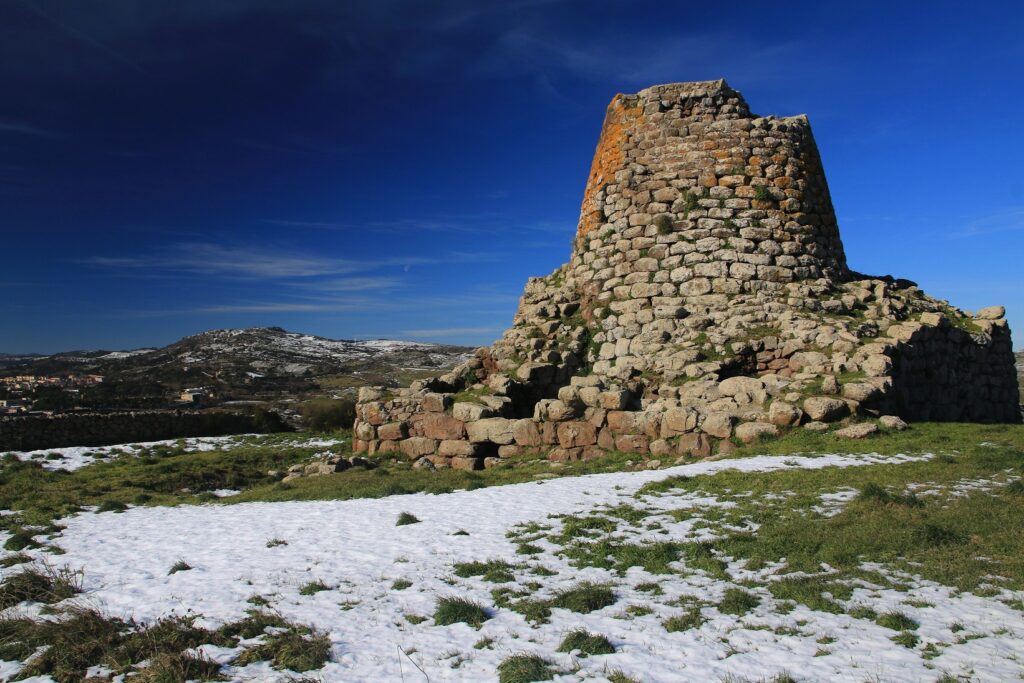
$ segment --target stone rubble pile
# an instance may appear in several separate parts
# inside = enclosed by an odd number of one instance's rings
[[[586,188],[571,261],[547,277],[529,279],[513,324],[501,339],[446,375],[401,389],[364,388],[360,391],[354,444],[358,453],[398,452],[434,467],[481,468],[525,452],[547,453],[553,461],[588,458],[610,449],[659,457],[704,457],[794,429],[830,430],[830,425],[888,417],[885,428],[900,428],[892,419],[1019,422],[1017,383],[1009,331],[1001,306],[969,314],[928,296],[909,280],[861,275],[848,268],[825,177],[807,117],[759,117],[751,114],[741,95],[721,80],[665,85],[615,97],[609,107]],[[873,433],[874,424],[837,431],[839,437],[863,438]]]

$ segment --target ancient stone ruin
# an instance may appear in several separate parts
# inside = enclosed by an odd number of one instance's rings
[[[754,116],[739,93],[720,80],[654,86],[633,95],[617,95],[609,105],[586,187],[570,262],[546,277],[529,279],[511,328],[495,343],[447,374],[403,389],[363,388],[360,393],[355,430],[357,452],[402,452],[423,467],[481,468],[523,452],[544,453],[554,460],[585,459],[610,448],[661,458],[703,457],[793,429],[829,430],[841,422],[840,436],[858,437],[913,421],[1019,422],[1020,412],[1010,334],[1002,307],[986,308],[972,315],[930,297],[909,280],[861,275],[848,267],[820,158],[806,117]]]

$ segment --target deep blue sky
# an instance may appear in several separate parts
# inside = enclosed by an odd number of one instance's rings
[[[1017,2],[756,3],[624,2],[344,2],[208,0],[0,0],[0,352],[159,346],[186,334],[218,327],[273,325],[333,337],[398,337],[473,344],[490,342],[509,323],[526,277],[545,274],[567,260],[586,176],[605,108],[611,96],[657,83],[725,77],[760,115],[808,113],[824,160],[850,264],[862,272],[903,276],[963,308],[1005,303],[1018,347],[1024,345],[1024,4]]]

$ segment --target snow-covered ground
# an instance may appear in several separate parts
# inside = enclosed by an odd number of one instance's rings
[[[281,441],[280,435],[243,434],[211,437],[195,437],[103,446],[85,446],[63,447],[29,451],[9,451],[0,453],[12,455],[20,460],[34,460],[40,462],[44,469],[72,471],[88,465],[123,456],[135,456],[155,448],[169,447],[183,453],[222,450],[230,450],[234,448],[266,445],[270,441]],[[327,437],[307,437],[296,435],[295,440],[287,440],[287,446],[294,449],[330,447],[344,443],[344,440]]]
[[[890,640],[894,633],[870,621],[798,607],[784,615],[761,588],[762,603],[742,618],[704,609],[707,622],[697,629],[668,633],[661,621],[684,610],[669,604],[681,595],[717,601],[729,584],[702,574],[651,575],[635,566],[621,576],[607,570],[572,567],[543,541],[546,551],[533,559],[515,552],[523,524],[558,525],[553,516],[591,514],[619,504],[637,505],[634,495],[642,485],[674,475],[703,476],[730,469],[752,472],[794,468],[844,467],[914,459],[903,456],[831,456],[754,457],[706,462],[655,471],[603,474],[435,495],[420,494],[367,500],[134,508],[125,513],[83,514],[61,521],[68,527],[53,541],[67,553],[59,556],[38,555],[84,571],[85,600],[115,614],[150,621],[171,613],[200,615],[205,626],[242,618],[251,596],[263,596],[286,618],[325,630],[333,643],[333,661],[314,675],[322,681],[417,681],[428,680],[493,681],[497,664],[514,652],[534,652],[549,658],[564,671],[556,681],[601,681],[617,669],[641,681],[718,681],[731,675],[763,681],[785,670],[801,681],[935,681],[942,671],[986,681],[1020,680],[1024,667],[1024,614],[995,599],[977,597],[917,579],[910,593],[859,587],[853,598],[881,612],[897,608],[919,620],[922,644],[942,642],[941,654],[930,660]],[[478,578],[458,579],[451,574],[454,562],[501,559],[517,566],[516,583],[542,582],[541,597],[584,580],[610,584],[618,597],[616,604],[584,615],[555,608],[549,623],[535,626],[510,609],[497,609],[479,630],[464,624],[437,627],[430,619],[438,596],[462,596],[493,606],[492,584]],[[564,634],[577,626],[607,636],[616,648],[615,654],[582,658],[555,652]],[[692,493],[670,491],[644,500],[658,509],[703,508],[716,502]],[[641,534],[636,540],[692,540],[704,533],[689,520]],[[234,680],[270,680],[275,676],[266,663],[229,671]],[[318,579],[332,589],[303,597],[299,587]],[[666,594],[656,599],[636,586],[660,580]],[[421,523],[396,527],[400,512],[413,513]],[[822,500],[830,510],[845,503],[847,494]],[[168,575],[169,568],[182,559],[194,569]],[[234,652],[210,648],[208,654],[226,662]],[[542,578],[530,571],[539,565],[558,573]],[[391,586],[399,578],[413,583],[402,591]],[[429,617],[415,626],[405,615]],[[487,647],[473,648],[485,638],[494,641]],[[921,606],[906,606],[911,597]]]

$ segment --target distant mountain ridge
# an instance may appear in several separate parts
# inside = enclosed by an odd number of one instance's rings
[[[124,351],[73,351],[44,356],[32,354],[0,354],[0,375],[30,374],[45,375],[67,373],[103,375],[109,381],[142,381],[159,382],[174,386],[212,385],[220,388],[281,383],[294,384],[325,377],[334,377],[334,388],[364,384],[396,385],[416,372],[435,373],[463,361],[473,351],[470,347],[392,340],[343,340],[291,332],[279,327],[249,328],[212,330],[185,337],[162,348],[147,348]]]

